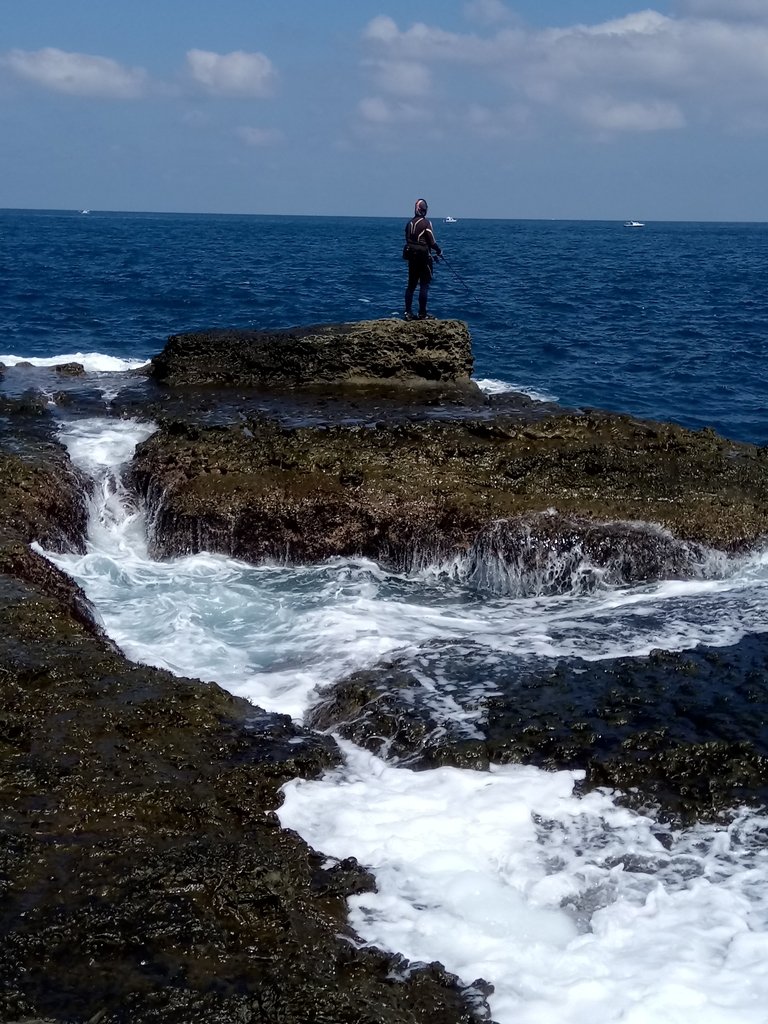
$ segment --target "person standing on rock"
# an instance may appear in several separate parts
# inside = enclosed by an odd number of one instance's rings
[[[408,262],[408,281],[405,293],[405,320],[415,320],[412,310],[413,299],[417,284],[419,285],[418,308],[418,319],[433,318],[428,316],[427,309],[428,291],[432,278],[433,259],[432,252],[439,258],[443,252],[435,239],[431,222],[427,218],[428,204],[424,198],[415,201],[414,215],[405,227],[405,244],[402,257]]]

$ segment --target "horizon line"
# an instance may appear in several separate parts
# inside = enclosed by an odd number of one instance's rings
[[[298,219],[361,219],[402,220],[408,214],[338,214],[237,212],[171,210],[129,210],[89,208],[85,209],[66,207],[0,207],[0,214],[11,213],[41,213],[90,215],[96,214],[139,216],[239,217]],[[490,217],[486,216],[465,216],[456,220],[473,221],[551,222],[593,223],[626,223],[627,217],[525,216]],[[645,226],[650,223],[661,224],[667,223],[690,224],[702,223],[717,224],[768,224],[768,220],[701,218],[647,218],[642,222]],[[443,220],[448,214],[433,215],[434,220]]]

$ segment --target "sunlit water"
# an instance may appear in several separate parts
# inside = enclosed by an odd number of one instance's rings
[[[649,223],[640,231],[626,229],[621,222],[460,220],[454,224],[434,224],[449,264],[437,266],[429,304],[435,315],[466,320],[471,331],[477,376],[556,398],[566,406],[591,406],[675,421],[694,427],[712,426],[727,436],[759,443],[768,442],[765,396],[768,386],[768,292],[765,287],[768,229],[766,224]],[[405,266],[399,255],[411,199],[401,218],[168,215],[93,211],[85,218],[76,211],[0,211],[0,342],[3,352],[24,358],[83,353],[143,361],[160,351],[170,334],[203,328],[234,327],[270,329],[402,315]]]
[[[495,1019],[506,1024],[765,1024],[768,998],[768,817],[744,810],[729,827],[701,826],[678,833],[617,805],[606,794],[573,795],[579,772],[548,773],[529,766],[505,766],[482,772],[450,768],[418,772],[391,765],[345,742],[346,764],[319,781],[288,784],[280,820],[330,857],[355,856],[375,872],[379,891],[350,900],[351,921],[362,939],[401,952],[414,961],[439,960],[468,983],[481,976],[496,986],[490,1002]],[[604,658],[646,652],[657,646],[676,651],[704,642],[724,645],[767,627],[768,561],[761,553],[720,568],[719,577],[557,597],[507,598],[486,594],[454,575],[433,569],[412,576],[394,575],[365,560],[336,561],[313,567],[253,566],[209,554],[157,562],[148,557],[143,514],[127,502],[118,470],[153,427],[128,421],[82,420],[62,424],[61,435],[75,462],[96,479],[86,554],[49,556],[84,586],[110,634],[131,658],[218,683],[266,708],[301,718],[321,685],[396,651],[415,655],[437,640],[472,646],[473,657],[450,667],[457,690],[492,688],[490,665],[526,654]],[[452,714],[451,699],[445,699],[441,713]]]

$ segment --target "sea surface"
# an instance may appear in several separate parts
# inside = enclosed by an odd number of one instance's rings
[[[480,976],[495,985],[490,1007],[498,1024],[766,1024],[768,1015],[768,810],[737,807],[722,824],[677,828],[623,807],[607,791],[578,796],[579,771],[546,772],[531,766],[415,771],[343,743],[347,763],[321,780],[289,784],[280,819],[330,857],[355,856],[375,872],[379,891],[350,900],[350,918],[362,938],[420,961],[440,960],[468,984]],[[768,551],[759,548],[707,578],[557,594],[490,592],[440,565],[400,575],[365,560],[334,560],[317,566],[252,566],[210,553],[158,563],[148,556],[145,518],[123,495],[119,469],[155,425],[103,417],[77,418],[51,404],[72,459],[95,479],[87,553],[49,556],[83,585],[109,633],[131,658],[214,681],[266,708],[302,718],[322,685],[395,652],[422,673],[425,696],[446,720],[460,720],[468,735],[481,726],[465,708],[503,683],[503,666],[526,657],[604,659],[709,644],[723,647],[768,630]],[[768,225],[651,223],[640,229],[609,222],[459,221],[434,224],[448,262],[438,267],[430,298],[431,312],[468,321],[476,355],[475,377],[487,391],[514,389],[574,407],[600,407],[717,430],[735,439],[766,445]],[[403,307],[402,219],[254,217],[0,211],[0,362],[44,365],[79,359],[110,396],[119,391],[121,373],[148,360],[174,332],[214,326],[275,327],[397,316]]]

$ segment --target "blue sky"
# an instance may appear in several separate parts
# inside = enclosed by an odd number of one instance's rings
[[[755,220],[768,221],[768,0],[666,0],[651,7],[620,0],[222,0],[133,0],[129,3],[80,0],[3,0],[0,35],[0,207],[67,208],[248,213],[402,215],[424,193],[435,216]]]

